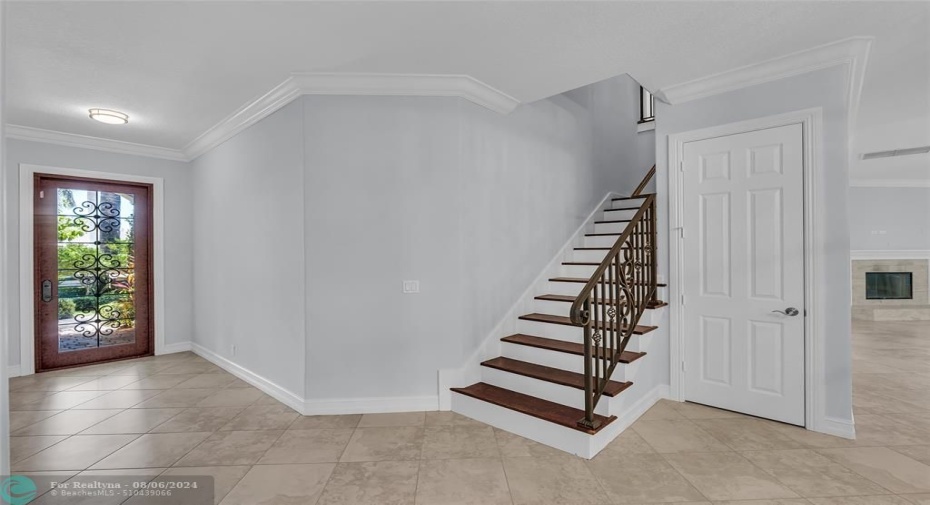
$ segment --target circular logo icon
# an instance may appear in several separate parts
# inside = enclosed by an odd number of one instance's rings
[[[25,476],[17,475],[13,475],[3,480],[0,484],[0,496],[8,505],[25,505],[35,498],[37,491],[36,483],[31,479]]]

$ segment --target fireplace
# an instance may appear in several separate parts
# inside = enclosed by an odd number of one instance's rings
[[[866,299],[871,300],[909,300],[913,298],[913,272],[865,272],[866,288]]]
[[[930,320],[930,262],[926,259],[853,259],[852,264],[852,310],[854,319],[874,321],[887,321]]]

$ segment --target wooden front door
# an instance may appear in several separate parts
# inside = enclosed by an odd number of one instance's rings
[[[152,304],[152,189],[150,185],[36,174],[35,179],[34,218],[36,365],[36,372],[101,362],[154,354],[154,340]]]

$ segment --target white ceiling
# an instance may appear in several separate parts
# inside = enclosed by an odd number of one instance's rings
[[[244,104],[267,92],[293,72],[353,72],[469,75],[526,103],[626,72],[653,90],[853,36],[875,36],[863,89],[855,147],[856,151],[894,149],[930,143],[930,3],[854,2],[509,2],[314,3],[300,2],[17,2],[7,3],[7,117],[10,124],[180,149]],[[131,124],[120,127],[101,125],[86,118],[90,107],[107,107],[130,113]],[[912,156],[902,176],[930,178],[930,155]],[[851,168],[855,177],[882,178],[884,162],[859,163]]]

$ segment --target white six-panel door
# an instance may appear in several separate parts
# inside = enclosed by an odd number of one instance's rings
[[[685,143],[682,150],[683,267],[682,278],[685,400],[799,425],[804,425],[805,385],[803,188],[802,126],[798,124]]]

